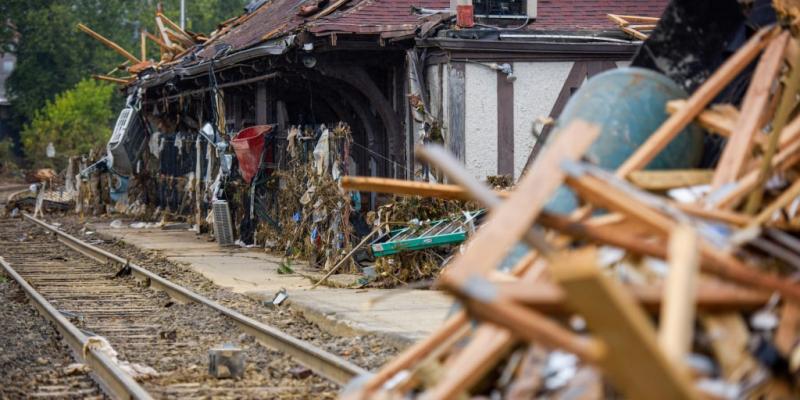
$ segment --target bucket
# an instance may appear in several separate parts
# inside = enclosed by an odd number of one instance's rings
[[[244,129],[238,133],[231,142],[232,146],[237,158],[240,172],[246,182],[250,183],[258,170],[265,142],[265,135],[270,133],[272,126],[268,125],[258,125]],[[264,162],[271,162],[271,154],[264,157]]]

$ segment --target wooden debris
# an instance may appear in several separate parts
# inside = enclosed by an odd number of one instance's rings
[[[639,40],[646,40],[649,34],[643,33],[651,31],[656,28],[659,18],[636,16],[625,15],[607,14],[608,19],[617,25],[620,30]]]

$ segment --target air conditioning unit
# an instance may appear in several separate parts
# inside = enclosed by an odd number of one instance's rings
[[[132,107],[126,107],[120,113],[113,131],[113,133],[107,147],[111,168],[117,173],[124,176],[129,176],[133,174],[135,166],[146,144],[146,132],[143,121],[137,110]]]
[[[227,201],[223,200],[214,200],[212,204],[214,235],[219,245],[224,246],[233,245],[235,241],[234,237],[232,220],[229,206]]]

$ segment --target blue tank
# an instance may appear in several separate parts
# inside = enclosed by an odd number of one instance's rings
[[[627,159],[667,118],[666,103],[670,100],[689,97],[684,89],[665,76],[652,70],[637,68],[621,68],[602,73],[587,81],[570,99],[556,123],[552,136],[557,136],[560,128],[568,125],[572,120],[584,120],[602,127],[598,138],[586,153],[587,160],[612,172]],[[701,129],[690,123],[645,169],[680,169],[697,167],[701,159],[703,147],[703,134]],[[547,211],[566,214],[577,208],[577,200],[568,188],[562,186],[546,206]]]

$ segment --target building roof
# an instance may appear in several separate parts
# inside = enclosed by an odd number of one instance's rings
[[[529,25],[528,30],[555,31],[599,31],[616,29],[615,25],[608,20],[605,14],[632,15],[654,17],[659,17],[667,6],[669,0],[538,0],[537,19]]]
[[[344,34],[360,34],[379,35],[385,38],[410,36],[425,23],[430,21],[437,22],[442,19],[442,14],[425,16],[413,13],[412,6],[437,10],[450,8],[450,0],[330,0],[322,10],[331,11],[328,15],[304,17],[297,15],[301,7],[317,4],[318,0],[269,0],[259,8],[234,20],[221,28],[220,33],[197,54],[199,59],[210,59],[216,52],[217,45],[230,45],[230,51],[236,51],[251,47],[267,40],[304,31],[317,35]],[[530,31],[592,31],[612,30],[616,27],[605,17],[607,13],[626,15],[659,16],[667,5],[668,0],[538,0],[537,18],[525,28]]]

